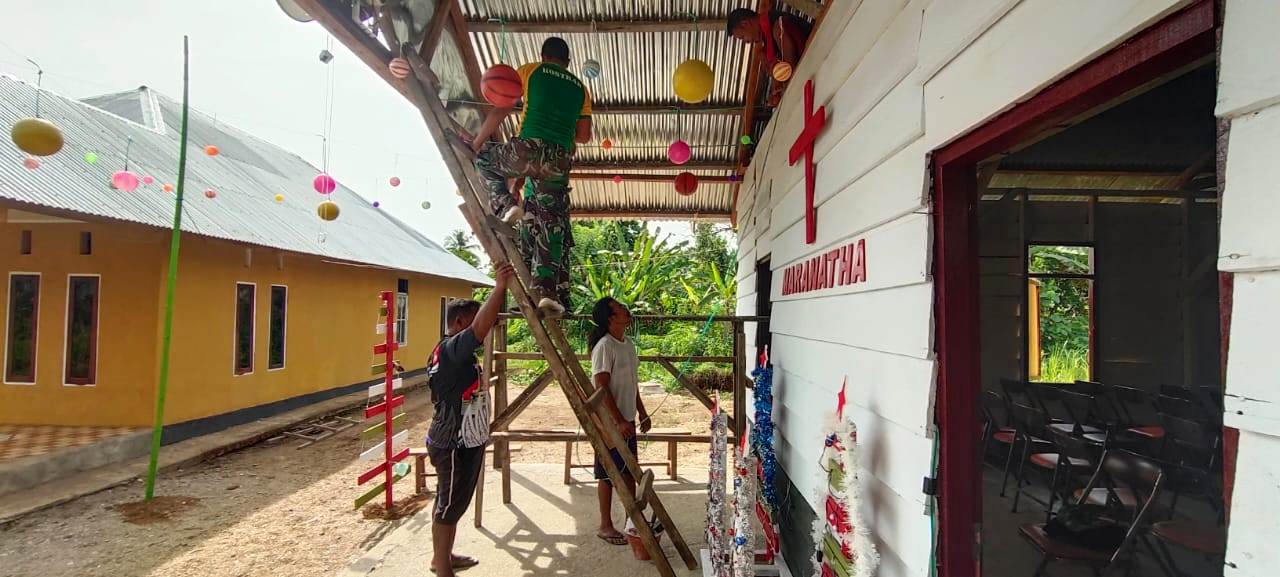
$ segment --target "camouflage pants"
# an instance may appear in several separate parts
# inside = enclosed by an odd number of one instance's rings
[[[533,277],[533,289],[538,297],[551,297],[569,308],[569,256],[573,241],[569,218],[569,196],[568,177],[571,166],[571,152],[562,146],[537,139],[517,139],[504,143],[489,143],[478,155],[475,164],[489,191],[491,208],[496,215],[501,216],[516,203],[507,182],[511,178],[526,177],[524,202],[525,218],[517,228],[517,245]]]

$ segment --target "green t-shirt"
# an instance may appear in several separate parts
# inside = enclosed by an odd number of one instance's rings
[[[565,68],[553,63],[537,62],[524,65],[518,70],[523,86],[525,109],[519,132],[520,138],[536,138],[559,144],[570,150],[573,146],[577,120],[591,116],[591,100],[589,92],[579,79]]]

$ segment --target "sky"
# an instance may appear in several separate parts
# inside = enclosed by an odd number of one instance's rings
[[[134,89],[144,84],[177,100],[181,97],[183,35],[191,37],[190,106],[297,154],[319,168],[321,164],[327,67],[318,58],[330,37],[318,23],[298,23],[284,14],[274,0],[5,0],[0,3],[0,73],[35,82],[36,70],[26,59],[35,60],[44,71],[42,87],[73,99]],[[337,180],[439,243],[454,229],[469,230],[458,209],[455,187],[417,109],[338,42],[333,40],[334,108],[330,140],[329,171]],[[682,223],[663,223],[662,231],[685,237],[689,228]],[[387,183],[393,175],[402,179],[397,189]],[[420,208],[423,199],[433,204],[427,211]]]

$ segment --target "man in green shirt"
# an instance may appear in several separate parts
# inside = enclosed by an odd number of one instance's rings
[[[570,60],[568,45],[562,38],[550,37],[541,47],[541,61],[524,65],[518,71],[523,87],[524,114],[517,137],[506,143],[487,142],[510,112],[511,108],[496,107],[490,111],[478,133],[469,139],[470,149],[477,154],[475,165],[490,192],[491,209],[506,223],[514,226],[520,223],[516,241],[532,273],[536,304],[548,319],[562,316],[569,304],[569,252],[573,243],[569,219],[569,177],[575,145],[589,142],[592,136],[591,97],[583,82],[567,69]],[[508,178],[527,178],[524,206],[509,189]]]

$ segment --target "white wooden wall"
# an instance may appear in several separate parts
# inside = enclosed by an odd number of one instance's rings
[[[1273,26],[1280,21],[1280,3],[1273,0],[1226,0],[1217,115],[1231,120],[1225,187],[1223,194],[1219,269],[1235,273],[1232,325],[1225,392],[1225,424],[1241,430],[1225,574],[1231,577],[1259,577],[1275,575],[1280,562],[1280,526],[1275,522],[1280,513],[1280,372],[1280,358],[1275,353],[1275,327],[1280,326],[1280,237],[1274,227],[1280,215],[1280,79],[1280,39]]]
[[[935,366],[932,337],[931,226],[926,175],[928,153],[1025,98],[1187,2],[1173,0],[835,0],[757,149],[739,195],[739,314],[755,314],[755,261],[771,257],[773,354],[780,459],[792,481],[817,512],[816,496],[822,478],[816,465],[823,438],[825,416],[832,411],[842,378],[849,377],[849,414],[857,422],[862,450],[864,513],[883,556],[880,576],[927,576],[931,530],[920,489],[922,478],[930,473]],[[867,283],[781,297],[782,268],[858,238],[866,238]],[[803,167],[787,165],[788,151],[802,125],[804,81],[814,79],[816,103],[827,105],[828,125],[815,146],[817,164],[817,241],[806,246],[803,231]],[[1271,239],[1272,257],[1280,263],[1280,241]],[[1264,68],[1276,60],[1257,57],[1249,64]],[[1270,126],[1272,139],[1280,129],[1280,113]]]

